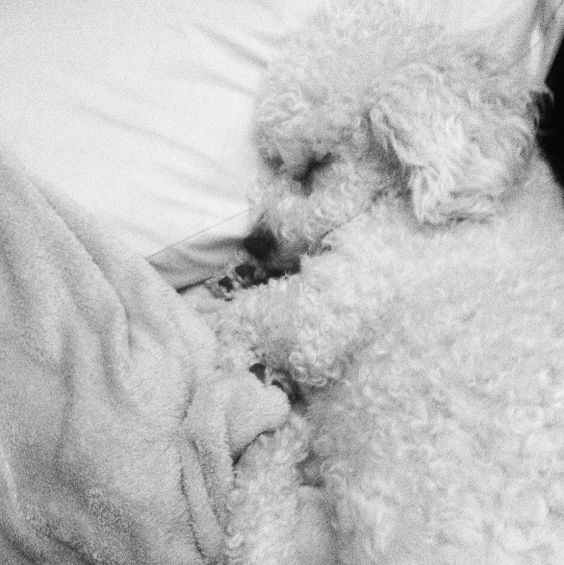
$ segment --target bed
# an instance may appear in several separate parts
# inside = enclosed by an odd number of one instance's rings
[[[0,429],[0,562],[10,564],[187,564],[223,562],[222,538],[228,521],[226,507],[234,461],[255,437],[283,423],[289,408],[281,392],[264,388],[251,376],[246,380],[221,378],[214,372],[215,338],[204,320],[176,290],[196,287],[237,259],[247,227],[247,194],[261,166],[251,141],[252,102],[262,73],[286,35],[305,21],[320,0],[241,0],[235,3],[218,0],[84,0],[6,0],[0,4],[0,186],[2,191],[0,257],[0,368],[1,390]],[[532,74],[545,76],[561,36],[563,12],[556,1],[539,3],[514,1],[515,57],[526,60]],[[506,13],[504,2],[485,2],[480,10],[474,2],[461,9],[459,25],[473,27]]]

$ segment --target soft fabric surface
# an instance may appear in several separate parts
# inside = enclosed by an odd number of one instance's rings
[[[222,376],[214,371],[216,341],[204,322],[160,279],[153,269],[112,238],[74,206],[33,185],[3,165],[0,169],[0,319],[0,562],[12,565],[35,563],[62,565],[83,563],[116,565],[221,563],[232,460],[258,434],[281,423],[287,411],[286,397],[273,387],[266,387],[248,373]]]

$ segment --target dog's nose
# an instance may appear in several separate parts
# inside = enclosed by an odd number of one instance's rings
[[[276,242],[274,234],[269,229],[259,229],[254,231],[243,240],[243,245],[247,252],[259,260],[262,261],[266,260],[269,255],[275,250]]]

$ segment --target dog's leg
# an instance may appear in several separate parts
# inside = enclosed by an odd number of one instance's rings
[[[393,303],[401,287],[394,279],[395,260],[386,242],[375,233],[375,241],[371,240],[372,225],[382,221],[389,221],[400,226],[402,219],[391,219],[395,213],[393,209],[387,212],[390,219],[374,218],[369,215],[359,217],[333,234],[334,249],[319,256],[304,259],[299,274],[244,291],[229,304],[229,313],[222,317],[219,335],[229,348],[234,343],[244,344],[269,367],[287,372],[299,382],[320,387],[329,381],[338,380],[356,352],[368,342],[380,341],[385,345],[386,319],[394,315]],[[396,237],[392,226],[389,237]]]
[[[306,460],[309,450],[309,442],[306,421],[294,414],[285,426],[271,434],[263,434],[248,448],[236,465],[236,473],[230,507],[231,521],[226,543],[229,556],[229,565],[333,565],[336,561],[336,552],[333,541],[334,533],[329,522],[329,511],[321,489],[309,485],[299,471],[299,466]]]

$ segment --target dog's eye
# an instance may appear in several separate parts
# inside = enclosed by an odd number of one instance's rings
[[[302,187],[302,193],[306,196],[310,196],[314,189],[316,175],[321,172],[330,165],[333,159],[331,155],[327,154],[320,160],[313,160],[309,162],[303,174],[299,175],[295,180],[299,181]]]

